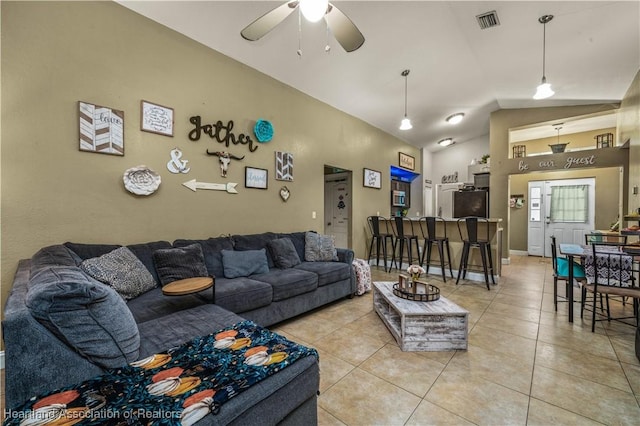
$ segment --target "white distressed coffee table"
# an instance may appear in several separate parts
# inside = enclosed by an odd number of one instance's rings
[[[468,311],[464,309],[442,296],[438,300],[431,302],[420,302],[407,300],[393,295],[393,282],[373,282],[373,299],[374,309],[388,328],[403,351],[448,351],[461,349],[466,351],[468,344]]]

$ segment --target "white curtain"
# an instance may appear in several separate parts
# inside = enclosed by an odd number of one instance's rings
[[[552,222],[575,222],[586,223],[588,220],[588,185],[567,185],[565,186],[555,186],[551,188],[550,218]]]

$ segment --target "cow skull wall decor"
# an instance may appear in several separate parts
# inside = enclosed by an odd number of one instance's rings
[[[240,160],[244,159],[244,156],[238,157],[225,151],[210,152],[207,150],[207,155],[213,155],[218,156],[221,172],[221,177],[227,177],[227,173],[228,169],[231,159]]]

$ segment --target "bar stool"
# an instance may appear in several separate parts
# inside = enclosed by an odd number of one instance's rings
[[[384,266],[385,273],[387,270],[387,239],[391,244],[392,248],[395,246],[393,233],[389,229],[389,223],[384,217],[376,216],[369,216],[367,220],[372,237],[369,249],[369,254],[367,260],[368,262],[371,258],[374,244],[376,245],[376,266],[379,266],[380,250],[382,245],[382,247]],[[390,265],[389,270],[392,269]]]
[[[433,244],[437,245],[439,256],[439,260],[443,281],[446,282],[445,267],[448,264],[451,277],[453,278],[451,263],[451,258],[449,242],[446,231],[446,223],[442,217],[423,217],[419,219],[420,228],[424,239],[424,244],[422,256],[420,263],[425,265],[426,273],[428,273],[431,262],[431,253]],[[445,253],[444,249],[446,246],[446,261],[444,255]]]
[[[463,242],[463,250],[459,269],[456,284],[457,285],[461,277],[466,278],[468,267],[469,255],[471,248],[479,248],[485,280],[486,285],[488,290],[490,290],[489,277],[489,273],[495,286],[494,272],[489,235],[489,222],[486,218],[470,217],[458,219],[457,224],[461,239]],[[478,223],[484,224],[486,229],[486,235],[484,239],[478,239]],[[463,230],[463,224],[465,225]]]
[[[390,270],[393,265],[394,260],[396,263],[396,268],[399,269],[402,267],[402,262],[404,255],[404,249],[406,245],[409,265],[413,264],[412,242],[415,242],[416,260],[419,261],[420,257],[418,238],[415,234],[411,220],[400,216],[394,216],[394,222],[395,226],[393,228],[395,238],[393,248],[393,255]],[[399,250],[399,265],[396,259],[396,254]]]

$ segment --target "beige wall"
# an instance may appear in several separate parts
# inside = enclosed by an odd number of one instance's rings
[[[614,146],[616,142],[623,142],[615,140],[616,128],[605,128],[591,131],[567,134],[560,133],[560,143],[568,143],[565,150],[569,151],[579,149],[592,149],[597,147],[595,136],[610,133],[614,136]],[[558,136],[529,140],[511,144],[512,148],[516,145],[525,145],[526,149],[526,155],[551,153],[551,149],[549,145],[558,143]],[[513,149],[510,149],[510,157],[513,157]]]
[[[620,192],[620,168],[616,167],[577,170],[569,172],[563,171],[514,175],[510,176],[510,194],[523,194],[526,201],[523,208],[509,208],[511,232],[510,250],[528,251],[528,239],[527,235],[528,225],[528,182],[532,181],[581,178],[595,177],[595,194],[597,205],[595,216],[595,229],[609,229],[611,224],[617,220],[618,215]]]
[[[18,260],[29,257],[42,246],[64,242],[134,243],[161,239],[200,238],[224,234],[275,231],[324,230],[323,165],[328,164],[353,171],[353,239],[357,257],[365,256],[365,216],[389,210],[389,164],[397,164],[399,150],[416,157],[416,170],[421,170],[419,151],[383,132],[111,2],[12,2],[2,1],[2,140],[1,187],[2,307],[8,294]],[[228,148],[234,155],[247,155],[243,161],[231,164],[228,179],[221,178],[215,157],[206,156],[205,151],[225,147],[204,136],[199,142],[188,141],[189,117],[200,114],[205,122],[234,120],[234,133],[250,133],[256,118],[270,119],[275,128],[275,138],[252,153],[241,145]],[[125,155],[121,157],[78,151],[78,100],[125,111]],[[175,136],[171,138],[140,131],[140,99],[172,107],[175,111]],[[123,188],[122,177],[124,170],[144,163],[162,175],[162,184],[156,193],[145,198],[132,195]],[[285,182],[292,194],[285,204],[277,194],[284,182],[274,181],[274,150],[294,153],[294,182]],[[217,191],[190,191],[180,184],[193,178],[207,182],[238,182],[239,194],[233,195]],[[269,170],[269,190],[244,189],[244,165],[265,168]],[[188,175],[175,175],[166,170],[172,148],[180,147],[192,170]],[[383,171],[382,190],[362,188],[362,167]]]
[[[628,210],[640,208],[640,189],[639,187],[638,194],[633,194],[633,186],[640,187],[640,70],[639,70],[634,79],[621,103],[618,118],[618,139],[623,142],[629,140],[630,149],[629,156],[629,163]]]
[[[540,108],[514,109],[505,109],[492,112],[490,119],[490,143],[491,171],[490,184],[491,188],[490,197],[490,216],[503,219],[504,230],[503,235],[503,257],[507,257],[510,249],[510,238],[512,233],[526,233],[528,229],[511,226],[509,218],[509,176],[512,172],[512,164],[519,159],[510,159],[511,149],[509,142],[509,129],[537,123],[616,109],[617,105],[611,104],[577,106]],[[567,154],[555,154],[561,157],[563,162]]]

